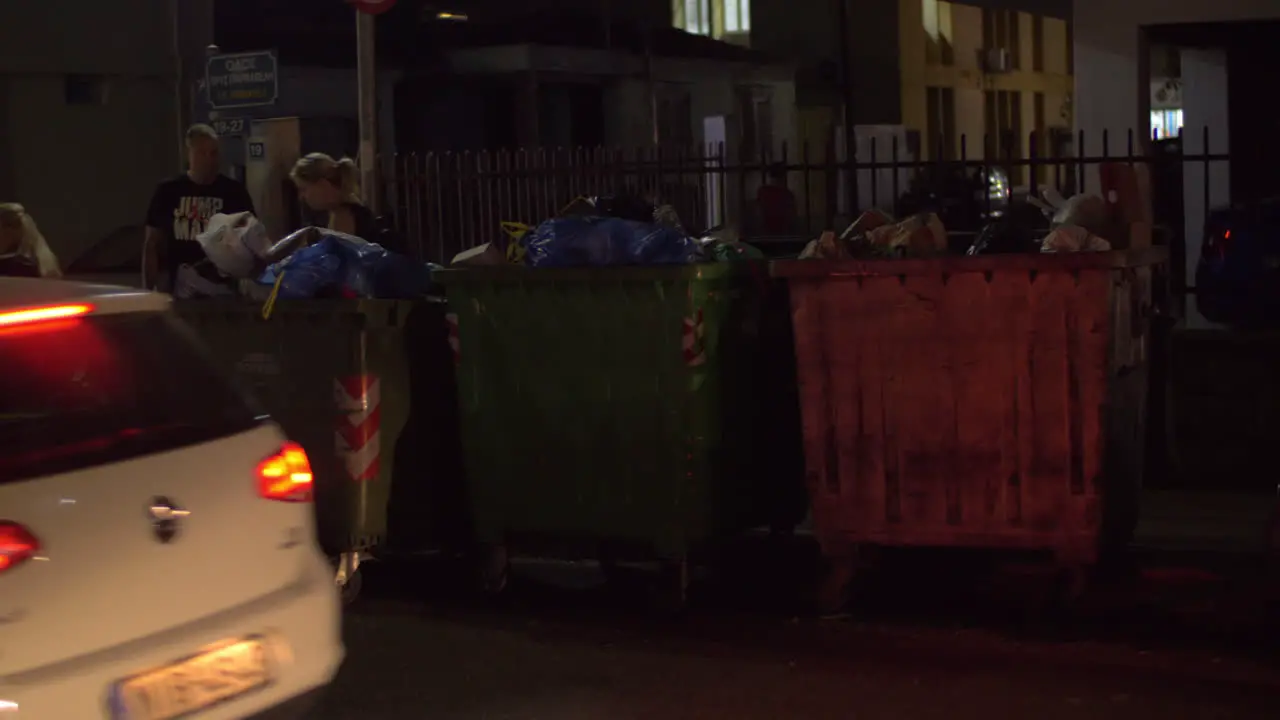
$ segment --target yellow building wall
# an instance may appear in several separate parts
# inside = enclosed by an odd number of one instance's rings
[[[955,147],[960,148],[960,136],[966,136],[965,151],[968,158],[979,159],[983,156],[983,137],[985,132],[985,91],[1021,91],[1022,125],[1027,134],[1035,129],[1035,93],[1042,93],[1045,98],[1044,127],[1070,127],[1069,104],[1072,82],[1068,66],[1068,38],[1066,21],[1045,17],[1042,23],[1043,71],[1035,72],[1033,16],[1019,13],[1019,68],[1006,73],[988,74],[983,72],[981,62],[983,44],[983,12],[981,8],[942,0],[899,0],[903,125],[922,133],[927,129],[927,88],[951,88],[954,94]]]
[[[948,13],[951,19],[950,30],[955,64],[952,68],[940,67],[931,68],[925,84],[935,84],[939,87],[951,87],[955,94],[955,124],[957,136],[954,140],[959,148],[960,137],[966,138],[965,152],[966,158],[981,159],[985,157],[983,138],[985,133],[983,81],[979,55],[983,47],[982,12],[978,7],[948,3],[941,3],[950,6]]]
[[[926,125],[927,111],[925,87],[927,74],[930,68],[926,62],[930,37],[924,27],[924,3],[920,0],[899,0],[899,16],[900,48],[899,69],[902,86],[901,100],[902,123],[909,129],[923,131]]]
[[[834,149],[832,145],[836,115],[831,107],[806,107],[797,109],[798,139],[802,147],[808,147],[807,156],[789,161],[793,163],[801,162],[811,168],[820,166],[825,163],[829,155]],[[801,216],[814,220],[827,216],[830,195],[835,189],[829,182],[825,172],[807,170],[802,178],[792,178],[789,186],[796,197]],[[820,230],[823,228],[805,228],[809,230]]]

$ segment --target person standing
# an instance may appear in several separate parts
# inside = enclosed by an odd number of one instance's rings
[[[787,235],[796,231],[797,203],[795,195],[787,186],[787,169],[782,163],[771,165],[768,174],[768,182],[758,189],[756,200],[759,223],[758,231],[765,235]]]
[[[167,272],[167,286],[163,289],[170,289],[178,268],[184,264],[193,264],[206,258],[197,238],[205,229],[210,218],[217,213],[232,214],[240,212],[256,212],[245,185],[220,173],[220,152],[218,135],[210,125],[195,124],[186,131],[187,172],[160,183],[152,196],[146,217],[142,277],[143,287],[157,288],[161,271]]]
[[[327,229],[358,237],[368,242],[379,242],[380,238],[375,215],[362,203],[358,184],[359,172],[356,163],[347,157],[337,160],[324,153],[310,153],[297,161],[289,176],[297,186],[301,200],[313,211],[327,213]]]

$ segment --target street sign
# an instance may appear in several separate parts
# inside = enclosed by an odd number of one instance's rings
[[[239,137],[247,134],[249,127],[249,122],[246,118],[238,117],[231,118],[219,118],[211,120],[210,124],[218,135],[222,137]]]
[[[271,105],[278,99],[278,70],[277,59],[272,51],[251,52],[209,56],[206,67],[206,83],[210,105],[214,110]]]
[[[396,4],[396,0],[347,0],[347,3],[351,5],[359,12],[374,15],[379,15],[388,11]]]
[[[247,154],[249,159],[254,160],[262,160],[266,158],[265,145],[265,141],[259,140],[249,140],[247,148]]]

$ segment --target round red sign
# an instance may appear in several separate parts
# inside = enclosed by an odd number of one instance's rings
[[[392,8],[395,4],[396,0],[346,0],[348,4],[352,5],[357,11],[372,15],[378,15],[386,12]]]

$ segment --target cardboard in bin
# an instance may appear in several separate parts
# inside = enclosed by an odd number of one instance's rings
[[[1107,204],[1114,228],[1114,239],[1109,238],[1115,247],[1140,250],[1152,247],[1152,232],[1153,222],[1150,174],[1146,165],[1121,162],[1102,163],[1099,170],[1103,198]]]

